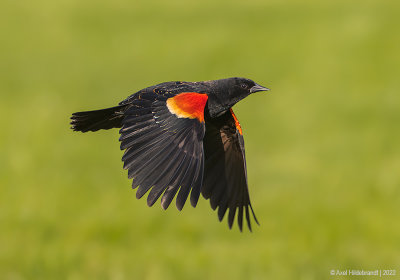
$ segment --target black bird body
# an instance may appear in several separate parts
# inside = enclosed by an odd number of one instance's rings
[[[218,216],[221,221],[229,208],[228,223],[231,229],[237,210],[239,227],[242,231],[243,214],[245,214],[248,226],[251,231],[250,210],[254,219],[258,223],[251,205],[248,192],[244,142],[240,125],[231,108],[236,103],[253,92],[269,90],[248,79],[240,78],[225,79],[200,82],[166,82],[140,90],[122,101],[118,106],[101,110],[74,113],[71,118],[72,129],[76,131],[96,131],[100,129],[120,128],[121,150],[125,150],[122,159],[129,178],[133,179],[132,188],[138,188],[136,195],[140,199],[146,192],[150,191],[146,201],[151,207],[161,195],[161,206],[166,210],[176,195],[176,208],[182,209],[190,193],[190,202],[195,208],[201,192],[206,199],[210,199],[211,207],[215,210],[218,206]]]

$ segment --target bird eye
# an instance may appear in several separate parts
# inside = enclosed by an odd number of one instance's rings
[[[248,86],[247,85],[243,83],[244,84],[239,85],[244,89],[247,89]]]

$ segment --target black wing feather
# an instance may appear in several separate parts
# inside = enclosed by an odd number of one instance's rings
[[[179,189],[181,181],[186,174],[187,168],[191,160],[190,156],[189,155],[185,153],[183,159],[165,191],[161,200],[161,204],[164,209],[167,209],[172,201],[175,195]]]
[[[203,183],[203,179],[204,161],[203,145],[200,145],[198,152],[201,158],[200,161],[200,165],[197,166],[196,172],[194,178],[193,178],[191,195],[190,199],[192,207],[196,207],[201,192],[201,188]]]
[[[162,167],[163,163],[171,161],[172,152],[179,153],[179,150],[175,148],[173,144],[173,140],[167,139],[157,147],[156,153],[151,154],[153,155],[148,155],[148,159],[146,163],[144,163],[141,167],[136,170],[136,174],[140,174],[140,177],[136,181],[136,185],[140,186],[137,192],[137,197],[139,198],[143,196],[145,192],[146,192],[154,185],[153,180],[157,179],[157,175],[151,173],[157,173],[165,171]]]
[[[204,172],[205,178],[202,191],[203,196],[210,201],[211,207],[215,210],[218,206],[218,217],[221,222],[228,209],[228,224],[231,229],[237,212],[237,218],[239,229],[242,231],[244,211],[246,218],[247,224],[251,232],[251,222],[250,220],[249,207],[252,212],[254,220],[258,224],[257,220],[250,202],[247,181],[247,175],[243,136],[236,126],[235,119],[232,111],[229,111],[217,118],[209,119],[206,123],[206,132],[203,140],[204,144],[205,163]]]
[[[131,96],[129,102],[120,103],[133,105],[126,110],[120,131],[121,149],[126,149],[122,159],[124,163],[124,168],[128,170],[128,177],[133,178],[132,187],[137,189],[136,195],[138,199],[150,190],[147,200],[147,205],[152,206],[162,194],[161,205],[165,210],[178,192],[176,203],[178,210],[182,209],[191,191],[191,205],[196,205],[200,194],[203,176],[204,161],[202,140],[205,132],[204,123],[200,123],[197,119],[179,118],[170,112],[166,104],[167,96],[152,93],[137,94],[133,100]]]

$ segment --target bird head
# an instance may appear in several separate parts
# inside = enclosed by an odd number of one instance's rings
[[[211,117],[217,117],[224,113],[228,110],[239,101],[251,94],[260,91],[268,91],[269,89],[260,85],[249,79],[237,77],[233,77],[235,78],[231,78],[209,81],[211,88],[211,92],[208,96],[208,102],[207,106],[208,112]]]

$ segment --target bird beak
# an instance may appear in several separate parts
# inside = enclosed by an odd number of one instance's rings
[[[250,93],[253,93],[261,91],[266,91],[270,90],[270,89],[257,84],[256,84],[250,89]]]

